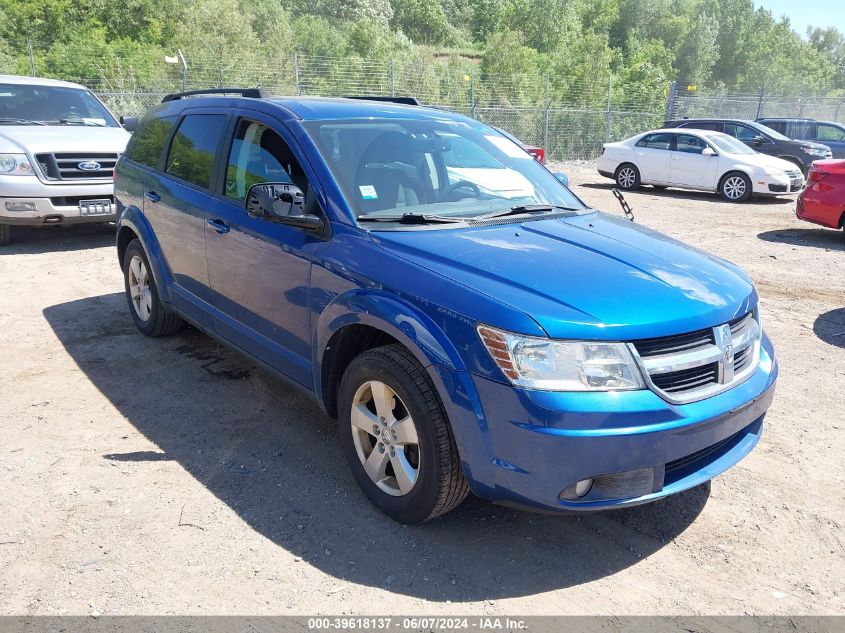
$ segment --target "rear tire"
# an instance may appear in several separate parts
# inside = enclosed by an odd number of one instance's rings
[[[402,345],[391,345],[366,351],[354,359],[345,372],[339,390],[339,434],[342,447],[354,477],[372,503],[393,520],[408,524],[419,524],[445,514],[459,505],[468,494],[469,488],[463,476],[454,437],[441,401],[426,372],[416,359]]]
[[[617,186],[624,191],[632,191],[638,189],[641,183],[639,170],[636,166],[630,163],[622,163],[617,169],[614,176]]]
[[[138,330],[146,336],[157,337],[174,334],[184,326],[183,320],[177,315],[168,310],[160,299],[147,256],[140,241],[136,238],[130,242],[124,255],[123,266],[126,296],[131,316]]]
[[[728,172],[721,180],[719,186],[719,192],[723,199],[732,202],[743,202],[751,198],[752,192],[752,184],[748,176],[741,172]]]
[[[4,224],[0,224],[0,246],[8,245],[11,241],[11,231],[12,227]]]

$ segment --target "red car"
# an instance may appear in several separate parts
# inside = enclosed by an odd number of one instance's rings
[[[845,228],[845,160],[821,160],[813,162],[808,174],[805,188],[798,196],[796,214],[798,218],[832,228]]]

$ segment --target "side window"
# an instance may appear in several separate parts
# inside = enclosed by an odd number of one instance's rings
[[[274,131],[263,124],[245,119],[239,121],[229,154],[227,167],[224,193],[227,197],[243,201],[251,186],[264,182],[289,183],[296,185],[305,193],[308,185],[304,172],[285,141]]]
[[[667,150],[671,149],[673,135],[669,133],[657,133],[648,135],[637,142],[636,146],[641,147],[654,149]]]
[[[712,131],[722,131],[722,126],[721,122],[716,122],[700,121],[684,125],[682,127],[694,128],[696,129]]]
[[[165,170],[168,173],[205,188],[210,188],[215,154],[226,125],[226,116],[221,114],[199,114],[186,116],[182,121],[171,143]]]
[[[756,130],[745,125],[733,123],[725,123],[725,132],[741,141],[746,142],[752,141],[755,137],[762,136],[762,134]]]
[[[676,142],[677,144],[676,151],[695,154],[701,154],[704,148],[708,146],[705,141],[698,137],[686,134],[678,134]]]
[[[825,123],[818,123],[817,125],[818,129],[817,138],[823,141],[845,141],[845,129]]]
[[[788,124],[784,121],[780,121],[762,120],[761,123],[766,126],[782,134],[787,134],[786,129]]]
[[[165,117],[147,121],[134,133],[126,151],[127,158],[148,167],[157,168],[168,138],[176,122],[177,117]]]

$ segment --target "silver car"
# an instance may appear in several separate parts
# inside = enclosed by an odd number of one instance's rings
[[[114,220],[113,169],[130,136],[102,102],[83,86],[62,81],[18,76],[0,75],[0,246],[10,242],[12,226],[39,226],[91,222],[107,222]]]

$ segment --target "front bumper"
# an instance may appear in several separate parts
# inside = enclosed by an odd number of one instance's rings
[[[645,503],[699,485],[734,465],[752,450],[761,435],[763,419],[773,397],[777,368],[770,343],[764,336],[759,367],[746,381],[716,396],[686,405],[671,405],[649,390],[600,393],[566,393],[523,390],[484,378],[472,377],[485,412],[489,469],[471,463],[469,477],[475,492],[493,501],[540,510],[582,512],[630,506]],[[615,495],[608,493],[609,488],[595,487],[581,499],[561,498],[561,494],[581,480],[596,478],[616,482]],[[624,494],[626,473],[650,472],[649,488],[645,491],[639,478],[635,495]],[[485,473],[485,482],[473,477]]]
[[[110,199],[114,210],[114,189],[112,181],[65,184],[44,184],[36,176],[0,176],[0,224],[33,226],[47,224],[62,224],[115,221],[114,214],[89,216],[80,214],[79,199]],[[28,203],[25,208],[20,208],[21,203]]]
[[[803,188],[804,184],[804,180],[803,176],[792,177],[776,175],[765,174],[752,176],[752,189],[755,194],[772,196],[779,195],[798,194]]]

